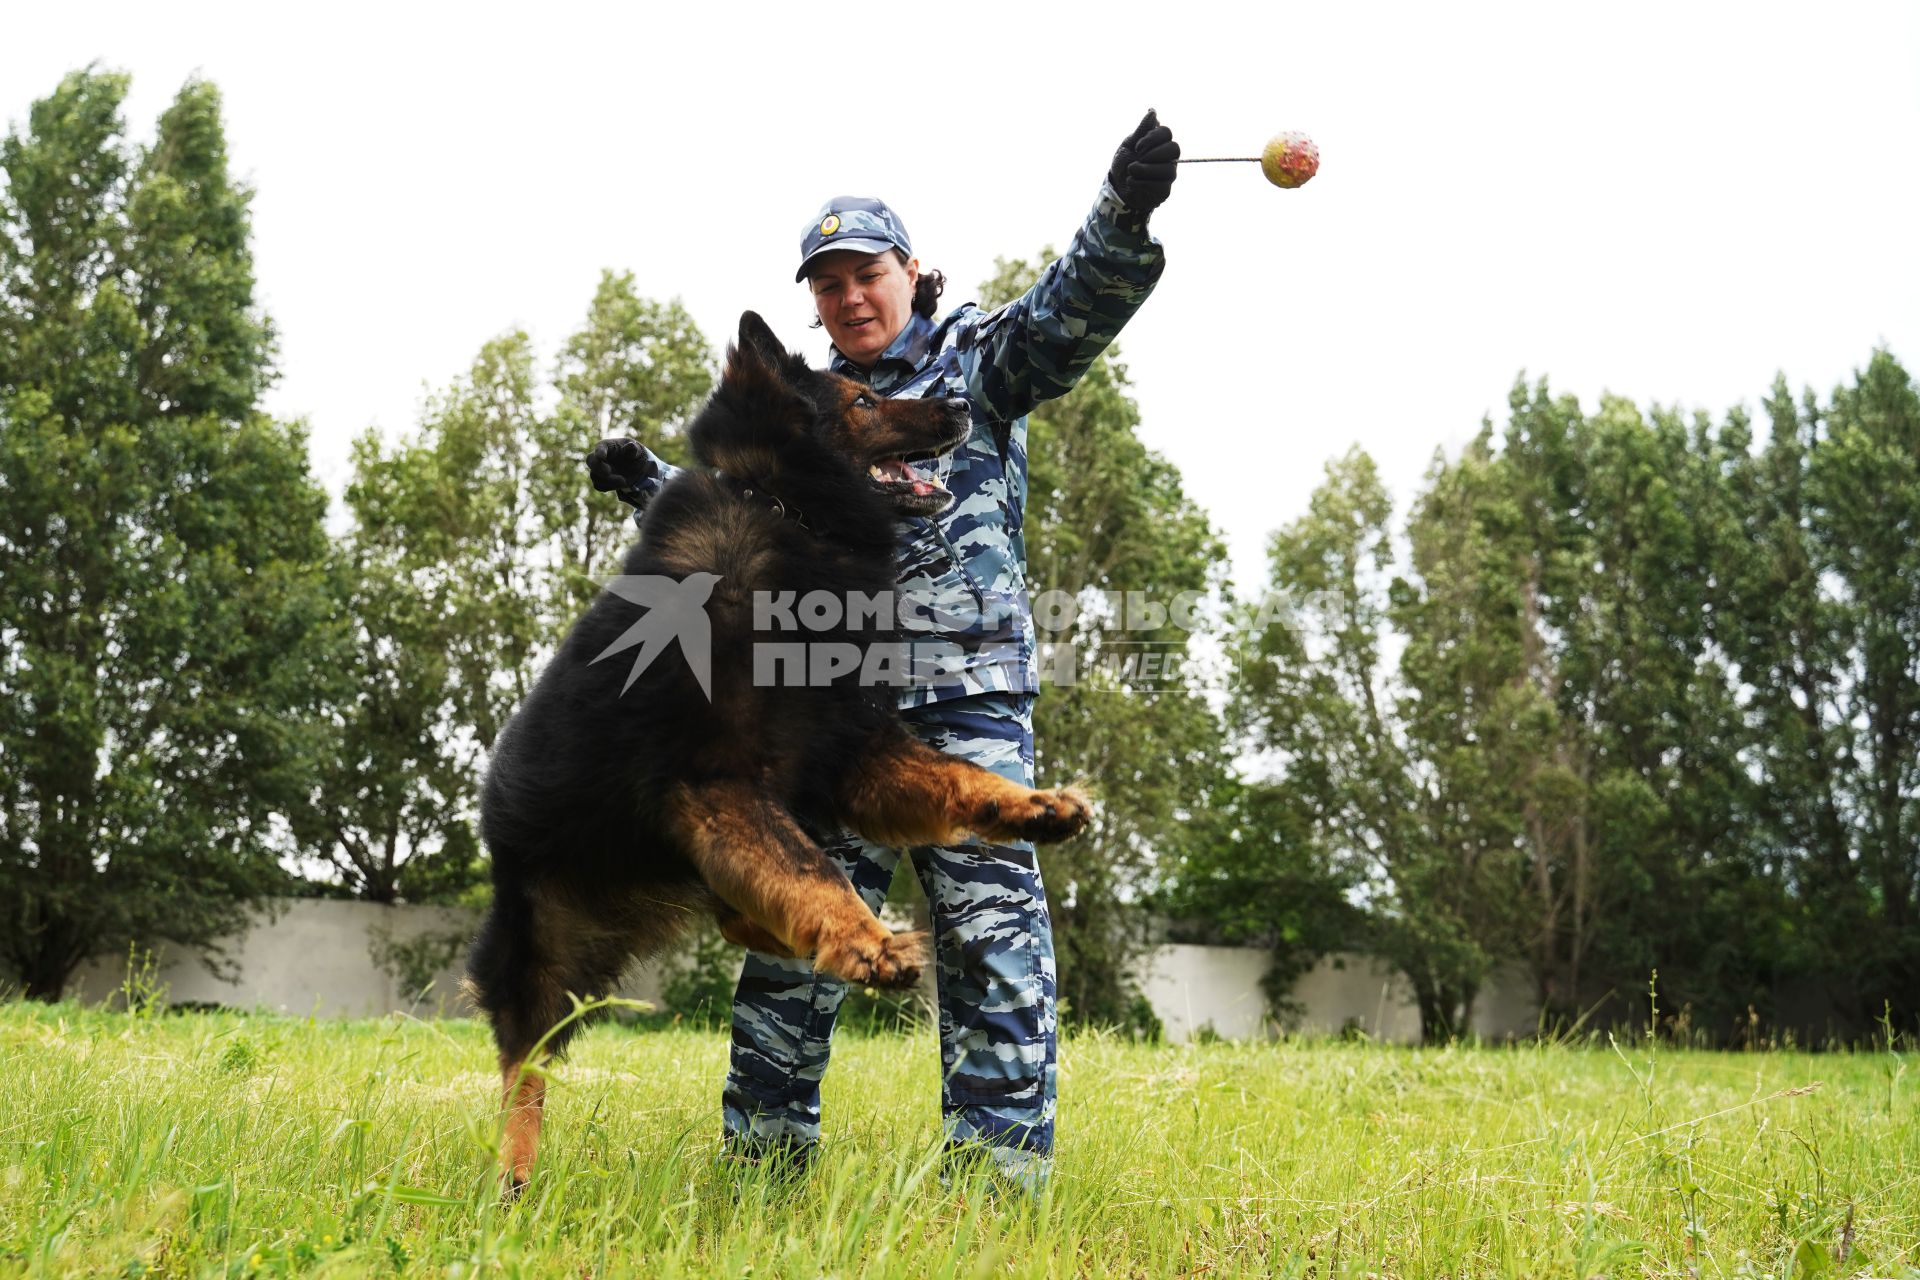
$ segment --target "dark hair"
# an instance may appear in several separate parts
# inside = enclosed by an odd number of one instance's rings
[[[920,273],[915,285],[911,306],[912,311],[929,319],[933,317],[946,283],[945,274],[937,270],[928,270]],[[893,252],[900,265],[905,266],[910,260],[905,251],[895,248]],[[812,328],[822,328],[823,323],[817,312],[808,325]]]
[[[946,281],[944,274],[937,270],[928,270],[920,274],[916,283],[912,303],[912,310],[916,313],[931,319],[935,313],[937,302],[943,292]],[[905,262],[905,255],[900,251],[895,251]]]

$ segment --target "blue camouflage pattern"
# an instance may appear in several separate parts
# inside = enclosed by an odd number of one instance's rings
[[[1022,297],[991,311],[966,302],[937,323],[917,313],[868,371],[833,353],[830,367],[890,397],[965,396],[972,408],[972,432],[959,448],[917,469],[935,476],[955,497],[940,515],[901,521],[897,591],[901,604],[934,624],[911,635],[917,655],[932,659],[900,693],[903,709],[986,693],[1034,693],[1038,687],[1023,528],[1027,488],[1027,415],[1036,405],[1069,392],[1151,292],[1164,268],[1164,254],[1140,215],[1128,210],[1110,185],[1104,185],[1094,208],[1064,253]],[[662,462],[657,476],[622,495],[642,518],[646,501],[678,471]]]
[[[808,263],[821,254],[844,250],[873,254],[897,247],[911,257],[912,247],[903,222],[883,201],[864,197],[840,196],[825,202],[803,233],[801,243],[802,260],[795,277],[796,283],[806,278]]]
[[[948,660],[901,691],[902,718],[925,742],[1031,787],[1033,780],[1032,698],[1037,691],[1034,631],[1026,584],[1027,415],[1035,406],[1070,390],[1150,293],[1165,267],[1161,247],[1109,184],[1066,251],[1021,298],[991,311],[966,303],[937,323],[917,314],[867,371],[834,352],[831,367],[889,397],[964,396],[972,409],[972,431],[959,448],[922,468],[946,486],[956,500],[939,516],[901,522],[897,592],[903,610],[935,621],[911,636],[917,652],[930,641]],[[912,849],[910,858],[932,907],[943,1072],[942,1105],[950,1143],[983,1153],[1015,1185],[1036,1191],[1050,1172],[1056,1089],[1056,973],[1050,918],[1034,847],[972,843]],[[748,953],[733,1008],[731,1064],[723,1096],[723,1129],[729,1148],[751,1154],[772,1150],[810,1150],[820,1133],[820,1086],[845,985],[802,960]],[[884,900],[901,853],[846,836],[830,849],[862,897],[876,911]],[[676,472],[662,463],[657,476],[621,496],[639,510]]]
[[[1002,1173],[1032,1189],[1045,1181],[1052,1151],[1056,1088],[1056,972],[1047,905],[1034,847],[1031,843],[991,845],[975,842],[914,848],[909,858],[931,905],[943,1073],[942,1108],[949,1143],[985,1153]],[[815,970],[809,961],[748,953],[733,1008],[731,1064],[723,1095],[723,1126],[730,1145],[750,1151],[806,1151],[820,1135],[820,1082],[828,1063],[833,1022],[847,984]],[[909,727],[925,743],[1031,787],[1034,769],[1030,695],[998,694],[948,700],[909,714]],[[828,848],[870,909],[882,908],[901,852],[848,836]]]

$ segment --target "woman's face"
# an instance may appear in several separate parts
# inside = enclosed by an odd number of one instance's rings
[[[869,368],[909,322],[914,289],[918,278],[917,259],[902,264],[893,252],[873,255],[844,251],[823,255],[811,265],[809,282],[818,315],[835,347],[848,359],[862,368]]]

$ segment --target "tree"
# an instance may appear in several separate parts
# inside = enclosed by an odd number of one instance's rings
[[[1288,625],[1263,627],[1249,637],[1244,725],[1279,774],[1272,787],[1294,810],[1293,837],[1314,880],[1349,884],[1368,910],[1363,941],[1405,973],[1414,988],[1425,1037],[1441,1040],[1465,1029],[1478,987],[1509,946],[1510,864],[1487,831],[1512,817],[1475,809],[1491,789],[1460,730],[1440,721],[1460,700],[1423,708],[1396,676],[1390,658],[1397,595],[1403,618],[1411,611],[1403,584],[1392,583],[1391,502],[1371,458],[1356,449],[1327,466],[1327,478],[1311,497],[1308,512],[1275,534],[1270,545],[1270,593],[1291,607]]]
[[[1406,640],[1399,661],[1400,693],[1395,707],[1415,774],[1421,843],[1430,854],[1392,872],[1405,916],[1444,918],[1459,937],[1459,972],[1451,982],[1439,977],[1445,967],[1428,963],[1433,994],[1422,998],[1423,1023],[1431,1036],[1463,1031],[1474,991],[1495,965],[1516,960],[1542,935],[1551,900],[1529,903],[1529,893],[1550,895],[1549,888],[1530,875],[1529,845],[1537,846],[1577,799],[1581,787],[1565,764],[1566,738],[1551,697],[1552,671],[1540,645],[1538,557],[1525,543],[1512,470],[1494,456],[1488,428],[1455,462],[1437,461],[1408,521],[1409,576],[1391,587],[1393,623]]]
[[[1516,722],[1533,727],[1518,761],[1521,816],[1528,863],[1526,901],[1529,956],[1543,1013],[1570,1025],[1586,1011],[1584,991],[1592,975],[1587,963],[1606,904],[1590,820],[1592,755],[1582,721],[1566,709],[1567,685],[1561,641],[1592,561],[1586,527],[1578,509],[1585,487],[1586,420],[1574,398],[1551,396],[1544,379],[1533,389],[1518,379],[1509,396],[1510,421],[1496,454],[1490,423],[1458,465],[1483,475],[1485,499],[1476,515],[1485,531],[1477,546],[1490,562],[1480,572],[1497,586],[1480,599],[1476,624],[1511,636],[1519,648],[1505,695],[1515,700]]]
[[[1904,369],[1886,351],[1878,351],[1852,384],[1835,389],[1823,436],[1809,453],[1805,477],[1809,523],[1821,573],[1834,583],[1824,615],[1840,634],[1845,656],[1829,670],[1838,710],[1832,722],[1845,768],[1833,795],[1852,832],[1855,882],[1848,888],[1845,921],[1867,915],[1867,931],[1830,953],[1845,984],[1842,997],[1858,1017],[1872,1018],[1886,1004],[1910,1023],[1920,1008],[1920,780],[1920,395]],[[1828,845],[1822,856],[1835,861],[1840,851]],[[1815,804],[1827,803],[1823,790],[1814,791]]]
[[[711,354],[680,303],[657,304],[635,295],[632,276],[604,273],[583,328],[567,340],[554,370],[558,409],[545,414],[531,340],[518,331],[486,343],[469,372],[429,403],[417,434],[390,447],[371,431],[356,442],[348,502],[356,523],[343,544],[336,574],[356,644],[331,681],[338,733],[316,765],[308,803],[294,821],[304,846],[333,866],[347,890],[374,901],[429,900],[457,895],[484,878],[474,818],[485,753],[530,688],[534,674],[596,590],[594,575],[615,573],[630,530],[605,495],[593,493],[581,459],[603,435],[633,435],[667,451],[712,385]]]
[[[1757,862],[1763,873],[1780,877],[1796,897],[1779,961],[1783,970],[1834,977],[1843,966],[1836,964],[1870,928],[1871,910],[1855,870],[1851,826],[1842,808],[1852,746],[1844,722],[1842,674],[1850,644],[1845,608],[1821,585],[1824,557],[1812,524],[1807,472],[1821,412],[1813,395],[1797,408],[1783,378],[1777,378],[1764,406],[1772,429],[1764,447],[1756,453],[1745,413],[1732,414],[1720,442],[1720,468],[1739,525],[1723,565],[1714,636],[1735,667],[1743,697],[1747,736],[1741,757],[1756,779],[1751,795]]]
[[[1478,990],[1496,966],[1520,959],[1538,942],[1539,910],[1529,891],[1547,901],[1552,887],[1534,884],[1529,844],[1578,806],[1579,784],[1564,765],[1565,732],[1554,705],[1540,619],[1541,557],[1531,545],[1518,473],[1494,453],[1489,426],[1458,460],[1436,459],[1408,521],[1407,574],[1393,577],[1392,504],[1369,457],[1356,450],[1331,463],[1305,514],[1275,534],[1270,548],[1271,592],[1293,608],[1290,624],[1252,635],[1244,726],[1278,773],[1264,784],[1270,825],[1283,832],[1295,883],[1313,887],[1314,914],[1293,927],[1322,947],[1363,944],[1399,968],[1414,987],[1424,1038],[1441,1041],[1467,1030]],[[1272,875],[1255,866],[1224,873],[1215,896],[1259,895]],[[1298,971],[1306,956],[1282,951],[1273,987]],[[1365,915],[1343,908],[1342,890],[1363,903]]]
[[[1457,459],[1436,458],[1408,518],[1408,575],[1394,584],[1393,623],[1406,639],[1400,664],[1407,731],[1424,770],[1428,831],[1455,858],[1470,895],[1460,901],[1488,962],[1529,960],[1543,1010],[1571,1021],[1581,1010],[1582,973],[1602,910],[1589,818],[1591,758],[1583,722],[1561,706],[1568,689],[1560,639],[1582,600],[1590,554],[1588,532],[1578,508],[1586,488],[1587,425],[1576,401],[1519,381],[1512,390],[1509,427],[1499,436],[1489,421]]]
[[[1311,801],[1290,778],[1246,779],[1236,775],[1210,797],[1210,808],[1188,819],[1196,825],[1177,862],[1166,868],[1158,902],[1173,920],[1173,939],[1259,947],[1269,952],[1269,964],[1261,983],[1270,1008],[1282,1019],[1292,1019],[1301,1011],[1291,992],[1321,956],[1364,940],[1367,920],[1349,896],[1358,875],[1353,865],[1336,861],[1316,837]]]
[[[1299,603],[1298,627],[1259,633],[1246,729],[1276,767],[1262,816],[1189,871],[1184,887],[1214,921],[1252,937],[1273,885],[1345,881],[1365,910],[1359,936],[1410,976],[1429,1038],[1463,1027],[1476,985],[1495,963],[1526,959],[1549,1018],[1636,1021],[1646,1014],[1639,996],[1657,970],[1661,1006],[1681,1024],[1722,1037],[1777,1018],[1861,1035],[1885,1012],[1910,1024],[1920,986],[1919,905],[1920,558],[1920,396],[1899,363],[1882,351],[1825,405],[1777,381],[1765,404],[1772,435],[1760,448],[1744,410],[1714,420],[1606,397],[1591,415],[1541,384],[1515,383],[1505,430],[1488,425],[1458,457],[1436,459],[1408,517],[1404,575],[1388,586],[1390,504],[1363,456],[1336,461],[1308,511],[1273,539],[1272,585]]]
[[[1705,1024],[1729,1025],[1751,1006],[1765,1006],[1780,942],[1782,884],[1764,875],[1753,842],[1751,779],[1739,760],[1745,737],[1733,673],[1715,633],[1733,563],[1748,555],[1724,480],[1720,441],[1703,415],[1690,425],[1670,411],[1643,416],[1631,403],[1607,397],[1583,429],[1581,490],[1571,516],[1586,533],[1580,549],[1583,567],[1558,609],[1563,713],[1581,726],[1589,759],[1591,854],[1600,898],[1611,906],[1592,942],[1598,997],[1624,1000],[1608,1016],[1632,1015],[1650,972],[1661,973],[1662,1003]]]
[[[0,600],[0,949],[32,997],[56,999],[80,962],[138,939],[209,943],[242,922],[244,905],[285,884],[274,816],[294,801],[300,759],[314,726],[315,670],[326,652],[324,497],[308,473],[303,430],[261,416],[255,402],[272,375],[273,334],[254,306],[247,190],[230,180],[217,91],[190,81],[161,118],[154,144],[135,153],[122,139],[126,77],[88,71],[70,75],[0,147],[7,180],[0,216],[0,558],[7,587]]]
[[[532,507],[553,560],[549,594],[549,637],[556,640],[594,594],[593,574],[610,569],[633,537],[627,509],[587,485],[580,458],[599,440],[613,435],[637,438],[658,456],[679,466],[691,463],[683,432],[714,387],[715,365],[711,347],[678,299],[662,303],[638,296],[632,273],[603,272],[584,325],[565,343],[555,367],[554,386],[560,398],[555,414],[535,420],[535,466],[530,477]]]

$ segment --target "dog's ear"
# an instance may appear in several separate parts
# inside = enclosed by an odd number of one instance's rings
[[[780,369],[790,356],[787,350],[758,313],[750,310],[743,313],[740,323],[736,349],[744,357],[755,359],[770,369]]]
[[[793,381],[795,362],[804,370],[804,360],[786,351],[760,316],[750,310],[742,315],[738,335],[728,346],[724,371],[713,402],[689,430],[695,456],[704,464],[770,481],[779,468],[773,445],[800,435],[813,415],[811,403]]]

